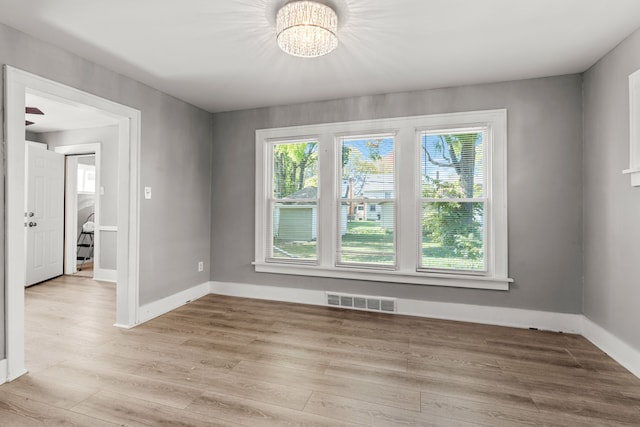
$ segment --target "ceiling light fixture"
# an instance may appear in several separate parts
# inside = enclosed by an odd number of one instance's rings
[[[338,46],[337,29],[337,16],[334,10],[328,6],[312,1],[303,0],[289,2],[280,9],[277,14],[277,44],[285,52],[294,56],[309,58],[325,55],[334,50]]]

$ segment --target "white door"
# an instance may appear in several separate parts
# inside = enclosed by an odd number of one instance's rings
[[[27,186],[25,223],[27,250],[27,258],[26,287],[63,274],[64,188],[64,156],[60,154],[41,148],[27,145],[27,160],[26,164]]]

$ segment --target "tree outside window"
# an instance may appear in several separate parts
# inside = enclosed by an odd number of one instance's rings
[[[484,214],[485,210],[483,148],[485,130],[467,129],[458,131],[438,132],[424,132],[421,136],[422,255],[422,267],[438,269],[485,270],[485,245]]]

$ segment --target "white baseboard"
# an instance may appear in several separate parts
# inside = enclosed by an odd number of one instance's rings
[[[571,333],[582,333],[582,315],[507,308],[416,300],[397,298],[397,314],[461,321],[522,328],[533,328]],[[232,296],[318,305],[325,305],[325,291],[234,283],[210,282],[211,288],[211,293]]]
[[[582,335],[591,342],[628,370],[633,373],[636,377],[640,378],[640,351],[632,347],[600,326],[596,324],[585,316],[583,316],[583,328]]]
[[[215,294],[240,297],[287,302],[316,305],[325,305],[325,291],[317,290],[308,290],[297,288],[290,288],[236,283],[214,282],[210,282],[210,293]]]
[[[105,269],[95,269],[94,272],[93,279],[99,281],[113,282],[117,282],[117,270]]]
[[[398,313],[416,316],[477,323],[520,328],[532,328],[551,331],[580,334],[582,325],[582,315],[531,310],[499,307],[417,300],[398,299]]]
[[[132,325],[128,325],[116,323],[112,325],[114,326],[114,327],[122,329],[131,329],[137,325],[130,326]]]
[[[207,295],[210,293],[210,283],[207,282],[154,302],[139,307],[138,313],[139,315],[138,324],[142,323],[169,312],[192,301]]]
[[[1,361],[0,359],[0,385],[4,384],[8,379],[7,361],[6,359],[2,359]]]

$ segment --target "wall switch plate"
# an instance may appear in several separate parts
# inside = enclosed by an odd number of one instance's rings
[[[145,199],[151,199],[152,189],[151,187],[144,187],[144,195]]]
[[[203,272],[204,270],[204,264],[201,260],[199,263],[198,261],[198,272]]]

